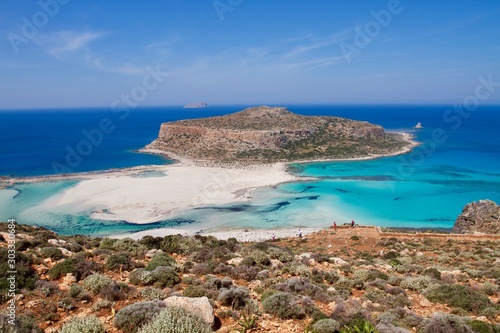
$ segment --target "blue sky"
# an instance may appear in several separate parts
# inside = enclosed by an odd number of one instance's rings
[[[500,104],[500,2],[496,0],[467,1],[463,0],[317,1],[212,0],[204,1],[182,0],[141,1],[49,0],[34,1],[2,0],[0,6],[0,109],[20,108],[110,106],[132,95],[133,103],[140,106],[161,105],[181,105],[195,101],[205,101],[211,104],[437,104],[461,103],[469,96],[474,94],[481,77],[494,82],[491,94],[480,102],[484,104]]]

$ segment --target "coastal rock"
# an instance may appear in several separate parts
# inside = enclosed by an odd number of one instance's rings
[[[396,133],[385,133],[383,127],[369,123],[336,117],[318,116],[306,116],[295,114],[285,108],[260,106],[223,116],[177,121],[162,124],[158,138],[144,149],[157,152],[161,151],[198,162],[219,162],[262,163],[322,159],[350,158],[371,156],[375,154],[391,154],[408,146],[409,142],[403,135]]]
[[[455,222],[452,232],[461,234],[472,233],[500,234],[500,206],[490,200],[482,200],[470,203],[465,206]]]
[[[162,301],[168,306],[175,306],[183,308],[189,312],[194,313],[201,317],[207,324],[212,325],[214,322],[214,318],[213,309],[207,297],[206,296],[193,298],[176,296],[172,296]]]

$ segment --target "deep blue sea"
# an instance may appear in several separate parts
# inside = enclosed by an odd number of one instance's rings
[[[335,221],[339,224],[353,220],[361,224],[399,227],[436,228],[450,228],[466,203],[482,199],[489,199],[500,202],[500,107],[484,106],[473,112],[459,112],[447,106],[332,106],[286,105],[291,111],[306,115],[327,115],[338,116],[380,124],[388,130],[411,132],[422,145],[405,155],[367,161],[331,162],[290,165],[290,171],[300,175],[317,177],[314,181],[287,183],[274,188],[264,188],[254,191],[249,204],[218,207],[202,207],[188,211],[174,219],[149,225],[135,225],[122,221],[99,221],[88,218],[87,212],[43,211],[36,208],[38,204],[65,189],[75,185],[77,181],[63,181],[16,185],[12,188],[0,190],[0,220],[15,218],[21,223],[44,226],[65,234],[106,235],[193,223],[208,226],[277,228],[282,227],[326,227]],[[135,152],[155,139],[162,122],[227,114],[241,110],[247,106],[216,106],[205,109],[183,109],[179,107],[147,108],[116,112],[103,108],[86,109],[30,110],[0,111],[0,176],[28,176],[103,170],[143,165],[173,163],[158,156]],[[422,122],[423,129],[413,129],[417,122]]]

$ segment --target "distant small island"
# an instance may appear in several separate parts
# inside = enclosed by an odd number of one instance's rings
[[[204,163],[225,163],[254,164],[321,160],[362,159],[406,153],[416,144],[408,134],[386,132],[382,126],[338,117],[324,116],[305,116],[296,114],[283,107],[258,106],[224,116],[162,123],[158,138],[145,148],[144,151],[162,153],[168,156]]]
[[[194,102],[186,104],[183,108],[208,108],[208,103],[206,102]]]

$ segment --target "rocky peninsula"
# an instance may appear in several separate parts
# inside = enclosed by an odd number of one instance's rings
[[[199,119],[170,122],[161,124],[158,138],[145,148],[144,150],[204,163],[255,164],[286,162],[367,158],[405,153],[415,145],[409,137],[399,133],[388,133],[381,126],[359,121],[329,116],[305,116],[296,114],[283,107],[260,106],[246,109],[229,115]]]
[[[467,204],[463,209],[461,214],[457,218],[453,228],[453,232],[462,234],[471,233],[500,234],[500,206],[490,200],[481,200]]]

